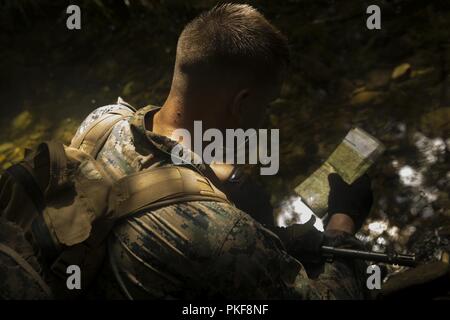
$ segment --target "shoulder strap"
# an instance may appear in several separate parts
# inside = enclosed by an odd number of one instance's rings
[[[52,298],[52,292],[48,286],[41,277],[27,261],[17,252],[8,246],[4,245],[5,244],[0,243],[0,252],[10,257],[24,270],[34,279],[41,289],[47,296],[48,298]]]
[[[38,212],[42,212],[46,205],[45,200],[46,197],[65,183],[67,178],[66,176],[67,160],[63,144],[55,141],[44,142],[39,145],[33,158],[29,161],[23,161],[8,168],[5,171],[14,181],[20,184],[35,206]]]
[[[81,148],[90,155],[95,158],[105,143],[115,125],[120,121],[134,114],[134,109],[130,105],[119,98],[118,103],[128,108],[124,109],[118,109],[104,114],[94,121],[85,131],[85,132],[72,141],[70,146],[77,149]]]
[[[6,184],[6,179],[12,178],[12,181],[16,182],[22,187],[26,194],[34,205],[37,211],[40,212],[45,208],[45,200],[44,195],[35,177],[32,173],[32,170],[26,162],[21,162],[6,169],[5,172],[8,176],[2,176],[1,178],[0,185]],[[20,201],[26,200],[25,198]]]
[[[207,178],[188,168],[177,166],[168,166],[166,167],[154,168],[126,176],[116,182],[111,190],[109,207],[113,216],[109,217],[115,220],[129,216],[145,210],[152,210],[164,206],[182,202],[195,201],[213,201],[230,203],[226,196],[210,182]]]
[[[46,197],[52,194],[56,190],[60,189],[61,186],[68,182],[67,172],[67,162],[68,162],[63,143],[55,141],[48,141],[40,144],[37,148],[33,161],[33,171],[40,186]]]

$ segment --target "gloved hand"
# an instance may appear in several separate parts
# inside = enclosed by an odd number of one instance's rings
[[[314,263],[321,262],[322,258],[320,254],[320,248],[323,243],[324,234],[318,230],[311,224],[307,223],[308,224],[294,224],[287,227],[276,227],[272,229],[278,236],[283,243],[288,253],[292,256],[298,259],[303,263],[308,262]]]
[[[355,225],[356,231],[360,228],[367,217],[372,206],[373,198],[370,178],[366,174],[357,179],[353,184],[349,185],[337,174],[333,173],[328,176],[330,191],[328,199],[328,212],[330,217],[334,214],[339,213],[346,214],[351,217]]]
[[[311,225],[309,226],[297,224],[293,224],[285,228],[281,227],[276,227],[273,231],[277,234],[284,244],[288,253],[299,260],[304,264],[313,265],[311,264],[323,263],[324,259],[321,253],[321,246],[329,246],[339,248],[343,248],[363,250],[369,250],[366,246],[352,235],[338,230],[326,230],[325,232],[321,232]]]

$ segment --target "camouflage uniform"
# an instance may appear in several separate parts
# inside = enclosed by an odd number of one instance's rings
[[[224,203],[204,201],[195,201],[186,203],[170,205],[156,210],[135,215],[119,222],[110,235],[107,269],[99,279],[102,283],[109,273],[114,275],[124,295],[137,299],[160,298],[171,298],[286,299],[353,299],[363,298],[362,288],[364,271],[352,263],[344,261],[325,263],[323,271],[316,279],[309,279],[303,266],[297,259],[288,254],[282,242],[274,233],[234,206]],[[150,167],[173,165],[170,159],[170,152],[175,142],[145,129],[145,123],[156,111],[157,107],[147,107],[139,110],[133,117],[118,122],[96,159],[103,162],[108,173],[115,179]],[[121,105],[110,105],[94,110],[82,124],[75,137],[80,134],[98,117],[114,108],[127,108]],[[198,164],[193,170],[207,171],[207,167]],[[116,293],[110,288],[108,294],[117,297]]]

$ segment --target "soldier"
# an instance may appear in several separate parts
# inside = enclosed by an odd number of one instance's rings
[[[94,223],[87,245],[72,246],[50,266],[44,264],[44,270],[61,271],[66,258],[77,257],[92,249],[90,258],[96,259],[96,229],[108,234],[106,258],[102,269],[88,293],[88,297],[141,299],[214,298],[239,299],[361,299],[365,297],[365,264],[338,259],[320,264],[314,275],[307,273],[302,262],[302,248],[313,249],[324,242],[334,246],[361,246],[352,236],[361,225],[371,206],[370,180],[364,176],[349,187],[336,175],[330,176],[329,219],[324,237],[317,233],[302,238],[297,225],[287,228],[275,228],[269,201],[259,189],[241,175],[237,167],[224,164],[184,164],[194,174],[196,182],[210,187],[214,195],[225,193],[228,197],[192,197],[179,201],[162,201],[160,205],[147,210],[138,210],[116,222],[110,231]],[[183,128],[192,132],[194,120],[201,120],[204,129],[258,128],[268,105],[277,95],[289,61],[288,46],[285,37],[256,10],[248,5],[226,4],[215,7],[196,18],[185,27],[178,40],[175,67],[170,93],[162,107],[147,106],[133,113],[132,107],[120,99],[117,104],[98,108],[85,119],[72,140],[71,147],[95,156],[108,180],[115,181],[146,172],[155,172],[157,168],[175,168],[171,156],[172,149],[180,143],[169,138],[176,129]],[[0,241],[6,249],[0,257],[2,266],[10,261],[13,269],[22,262],[8,245],[12,232],[0,229]],[[62,220],[50,227],[62,228],[45,241],[67,236],[62,230],[72,230],[73,221],[82,221],[81,231],[90,230],[90,224],[82,217],[89,217],[86,209],[79,218]],[[35,284],[29,295],[36,298],[51,296],[39,276],[31,278],[41,267],[35,264],[24,277]],[[0,196],[4,216],[19,220],[6,192],[2,192],[6,202]],[[43,243],[38,241],[48,219],[33,222],[33,245]],[[170,185],[169,176],[160,177],[160,181],[150,192],[163,195]],[[86,178],[96,181],[98,172],[85,165]],[[145,202],[152,194],[139,193],[139,200]],[[85,196],[80,199],[82,207],[92,205]],[[64,207],[56,206],[54,211],[60,218]],[[95,271],[98,262],[84,261]],[[58,297],[57,285],[52,285],[53,294]],[[45,259],[47,247],[39,245]],[[95,206],[102,207],[102,202],[94,198]],[[59,181],[53,174],[47,182]],[[135,187],[150,182],[141,180]],[[184,149],[189,154],[195,157],[192,151]],[[15,286],[9,286],[2,293]],[[78,212],[69,210],[64,213]]]
[[[210,201],[192,201],[170,205],[128,217],[116,225],[109,238],[107,271],[96,281],[107,283],[108,274],[113,275],[120,291],[107,290],[110,296],[137,299],[162,298],[185,298],[320,299],[364,299],[365,271],[361,264],[340,260],[323,264],[323,271],[314,279],[309,278],[301,262],[287,252],[287,248],[295,249],[295,233],[285,229],[278,232],[285,243],[273,232],[268,229],[273,224],[270,209],[260,202],[257,208],[239,200],[255,196],[263,200],[256,189],[233,187],[237,173],[236,168],[225,165],[192,165],[190,169],[199,171],[227,193],[237,206],[251,211],[266,227],[232,204]],[[223,131],[227,128],[258,128],[267,106],[277,95],[288,64],[288,46],[285,37],[256,10],[248,5],[226,4],[215,7],[196,18],[185,27],[178,40],[174,75],[169,95],[161,108],[149,106],[139,110],[136,114],[116,123],[96,158],[105,165],[106,171],[115,179],[150,168],[173,165],[169,154],[176,143],[169,138],[175,129],[183,128],[192,132],[194,120],[202,120],[204,129],[215,128]],[[355,241],[351,236],[360,226],[371,206],[370,183],[365,176],[350,187],[337,177],[330,177],[331,192],[329,205],[331,218],[327,226],[327,239],[337,245],[354,245]],[[77,141],[92,123],[107,113],[128,108],[123,101],[95,110],[82,124],[72,141]]]

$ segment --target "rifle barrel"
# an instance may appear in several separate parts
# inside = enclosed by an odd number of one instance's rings
[[[414,255],[410,255],[394,253],[381,253],[370,251],[355,250],[353,249],[337,248],[329,246],[322,246],[321,249],[322,253],[326,256],[337,257],[343,257],[357,259],[366,260],[376,262],[393,264],[405,266],[413,267],[417,265],[416,259]]]

